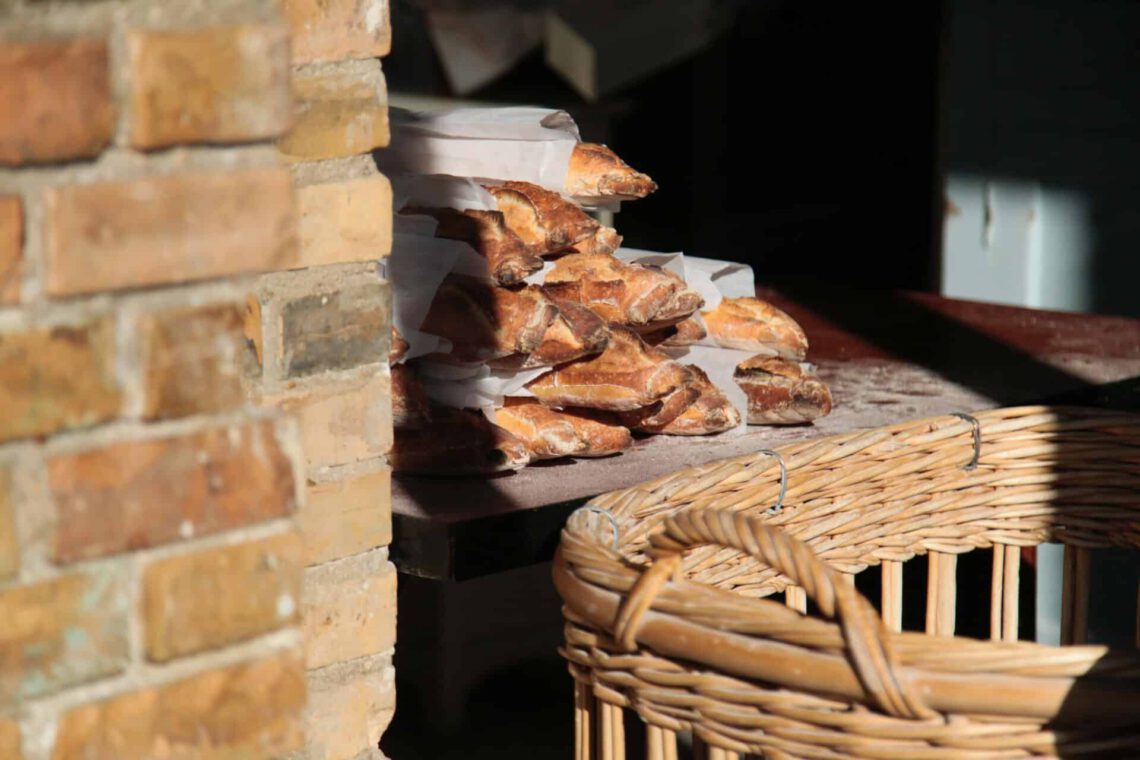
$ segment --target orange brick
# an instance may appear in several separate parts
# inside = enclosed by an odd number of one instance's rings
[[[275,630],[296,622],[300,598],[303,549],[298,533],[291,532],[273,538],[182,555],[158,561],[146,569],[143,581],[144,640],[147,657],[154,661],[162,661],[223,646]]]
[[[262,401],[295,415],[298,421],[302,449],[309,468],[351,463],[382,456],[390,449],[392,442],[392,429],[389,380],[386,365],[368,381],[354,388],[341,390],[317,390],[295,395],[266,397]]]
[[[354,760],[377,746],[394,713],[396,695],[394,673],[389,657],[376,657],[309,673],[309,699],[305,723],[309,757],[325,760]]]
[[[54,162],[97,155],[110,141],[114,126],[114,111],[110,90],[107,46],[104,40],[76,39],[28,43],[0,42],[0,141],[0,164],[15,164]]]
[[[174,683],[138,691],[70,710],[61,719],[51,760],[118,760],[128,758],[179,758],[209,760],[281,757],[303,746],[303,712],[306,696],[305,674],[299,653],[289,653],[226,668],[208,671]]]
[[[121,395],[116,376],[113,325],[109,319],[86,326],[45,328],[0,335],[0,437],[0,441],[47,434],[63,430],[88,426],[114,418],[121,407]]]
[[[369,60],[317,65],[296,70],[292,90],[300,108],[300,114],[292,129],[278,143],[281,152],[290,160],[305,161],[357,155],[388,144],[389,134],[387,93],[379,61]]]
[[[0,305],[18,303],[20,294],[20,282],[23,271],[23,215],[22,202],[19,196],[9,195],[0,195]]]
[[[149,419],[176,417],[227,410],[241,406],[245,400],[241,379],[241,362],[246,349],[244,330],[244,305],[236,303],[223,303],[197,307],[173,309],[142,315],[138,323],[139,339],[144,358],[144,416]]]
[[[288,30],[278,25],[214,26],[190,31],[130,30],[127,40],[131,71],[129,102],[132,146],[146,150],[182,143],[239,142],[277,137],[287,129],[292,119]]]
[[[19,571],[19,549],[15,523],[15,502],[12,490],[12,476],[10,467],[0,465],[0,581],[13,576]]]
[[[273,423],[265,421],[208,430],[187,435],[118,443],[91,451],[54,456],[48,462],[48,483],[58,514],[54,553],[55,561],[65,563],[167,543],[200,535],[211,534],[288,515],[295,507],[295,488],[291,463],[276,441]]]
[[[388,180],[380,174],[374,177],[300,187],[297,192],[299,213],[300,267],[373,260],[389,255],[392,243],[392,191]]]
[[[0,718],[0,757],[9,758],[12,760],[21,760],[23,756],[21,749],[21,732],[19,724],[13,720]]]
[[[391,543],[391,483],[390,470],[385,469],[335,482],[312,484],[308,487],[306,504],[297,514],[297,520],[305,538],[307,563],[312,565],[356,554]]]
[[[303,614],[307,656],[307,666],[311,669],[383,652],[393,647],[396,633],[396,572],[383,549],[308,568],[305,572]]]
[[[128,661],[126,574],[121,567],[104,565],[86,572],[28,585],[15,586],[0,590],[0,619],[5,623],[0,638],[0,706],[39,696],[121,672]]]
[[[293,59],[295,63],[305,63],[356,58],[369,58],[387,55],[391,44],[391,31],[388,0],[283,0],[283,12],[293,35]]]
[[[292,268],[297,259],[294,194],[287,170],[274,167],[219,173],[204,173],[56,187],[45,191],[46,291],[51,296],[68,296],[99,291],[222,277],[238,273]]]

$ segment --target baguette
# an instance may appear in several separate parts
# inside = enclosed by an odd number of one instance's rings
[[[631,200],[643,198],[656,190],[657,186],[650,177],[634,170],[623,161],[611,150],[603,145],[591,143],[577,143],[571,155],[564,187],[568,195],[585,200]]]
[[[684,384],[688,374],[683,367],[662,352],[646,345],[633,330],[611,324],[609,341],[604,351],[595,356],[578,360],[559,367],[531,382],[527,388],[546,405],[556,407],[580,407],[613,411],[630,411],[654,404]]]
[[[388,358],[389,365],[394,365],[402,360],[409,350],[410,346],[393,324],[391,328],[391,333],[390,348]]]
[[[431,409],[431,424],[419,428],[397,430],[389,458],[394,472],[446,475],[482,475],[522,469],[530,460],[529,451],[523,442],[507,431],[489,422],[481,413],[438,406]]]
[[[413,429],[423,427],[431,422],[430,402],[413,369],[405,364],[398,364],[390,367],[391,405],[393,426],[397,429]]]
[[[513,232],[535,253],[540,255],[557,253],[568,249],[583,241],[594,237],[601,225],[592,219],[575,204],[557,193],[527,182],[510,181],[497,185],[483,186],[494,198],[508,228]]]
[[[544,289],[552,298],[570,301],[589,307],[607,322],[626,325],[642,330],[651,331],[682,320],[697,310],[704,303],[700,295],[687,287],[682,279],[660,268],[626,263],[609,255],[577,253],[565,256],[557,260],[544,279]]]
[[[447,208],[405,207],[400,213],[426,215],[437,219],[436,237],[457,240],[467,243],[487,261],[490,276],[499,284],[512,285],[523,281],[526,277],[542,268],[542,261],[507,225],[503,214],[497,211],[475,210],[458,210]]]
[[[655,432],[675,419],[696,400],[700,392],[694,385],[695,377],[688,368],[682,367],[685,373],[683,383],[670,393],[653,404],[636,410],[618,413],[617,417],[621,424],[639,432]]]
[[[705,338],[707,334],[699,315],[694,314],[674,324],[648,333],[643,333],[643,337],[650,345],[668,348],[678,348],[692,345]]]
[[[697,398],[681,413],[668,422],[653,429],[645,429],[650,432],[672,435],[706,435],[718,433],[737,427],[741,420],[739,411],[735,408],[721,389],[712,383],[705,372],[695,365],[686,366],[694,375],[692,386],[697,392]]]
[[[734,372],[734,379],[748,397],[748,424],[800,424],[825,416],[831,411],[832,401],[830,391],[809,364],[761,355],[750,358],[739,364]]]
[[[547,328],[538,347],[531,354],[517,354],[488,362],[493,368],[519,370],[554,366],[598,353],[604,349],[609,339],[609,331],[605,323],[591,310],[579,304],[565,301],[553,301],[559,312]]]
[[[787,314],[773,305],[754,298],[725,298],[715,309],[701,313],[708,334],[716,344],[722,347],[750,351],[801,362],[806,356],[809,342],[802,328]]]
[[[504,407],[495,411],[495,423],[513,434],[526,445],[533,459],[549,459],[569,456],[582,457],[600,457],[618,453],[633,444],[629,429],[617,424],[608,424],[592,416],[587,416],[570,411],[558,411],[546,407],[535,399],[515,397],[506,399]]]
[[[589,236],[575,243],[572,250],[583,253],[593,253],[611,255],[620,247],[623,238],[614,228],[600,225],[597,229]]]
[[[540,347],[546,332],[558,314],[558,308],[535,285],[516,290],[497,287],[484,280],[455,274],[446,277],[437,291],[421,328],[425,332],[448,339],[453,344],[452,357],[461,362],[485,361],[515,354],[530,354]]]

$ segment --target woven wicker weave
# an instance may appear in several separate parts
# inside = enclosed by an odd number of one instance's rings
[[[649,758],[676,757],[676,732],[691,732],[709,759],[752,753],[772,758],[896,758],[1140,757],[1140,653],[1086,645],[1051,647],[1016,640],[1020,548],[1055,541],[1066,545],[1065,641],[1082,642],[1087,614],[1088,552],[1096,547],[1140,547],[1140,415],[1034,407],[980,412],[980,455],[976,460],[973,421],[949,415],[780,448],[788,473],[783,511],[769,514],[781,491],[778,461],[767,454],[749,455],[698,467],[592,500],[599,511],[579,510],[567,523],[555,561],[555,583],[566,605],[566,656],[576,683],[578,757],[624,758],[622,707],[635,711],[646,723]],[[900,632],[903,563],[918,555],[928,555],[927,632]],[[956,593],[991,609],[991,641],[953,637]],[[991,589],[955,589],[955,555],[991,549],[994,569]],[[855,591],[853,573],[882,564],[883,610],[879,613]],[[809,597],[819,614],[803,614]],[[785,601],[760,598],[783,592]]]

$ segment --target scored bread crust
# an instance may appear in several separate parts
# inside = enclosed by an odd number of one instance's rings
[[[522,469],[530,460],[529,451],[524,443],[508,431],[491,423],[479,412],[436,406],[431,409],[431,423],[415,429],[397,429],[389,458],[394,472],[445,475],[491,474]]]
[[[733,405],[724,392],[711,381],[705,372],[695,365],[686,365],[693,374],[692,386],[698,393],[697,398],[680,414],[667,423],[647,432],[653,432],[671,435],[706,435],[718,433],[737,427],[741,420],[740,413]]]
[[[831,391],[809,364],[762,355],[753,357],[740,363],[734,372],[734,380],[746,394],[748,401],[748,424],[800,424],[826,416],[832,409]]]
[[[694,385],[696,378],[689,368],[683,366],[684,382],[670,393],[653,404],[643,408],[617,414],[619,421],[624,425],[639,432],[655,432],[675,419],[696,400],[700,392]]]
[[[569,456],[582,457],[600,457],[615,454],[629,447],[633,443],[630,431],[621,425],[605,423],[596,418],[582,415],[569,410],[556,410],[548,408],[535,399],[508,396],[503,407],[495,411],[495,423],[513,434],[526,445],[533,459],[549,459]]]
[[[507,225],[503,214],[498,211],[425,207],[405,207],[401,213],[431,216],[439,222],[435,232],[435,237],[457,240],[468,244],[487,261],[490,276],[499,284],[510,285],[522,282],[526,277],[542,268],[544,262]]]
[[[593,143],[577,143],[571,155],[564,187],[568,195],[583,199],[618,200],[631,200],[643,198],[656,190],[658,186],[649,176],[634,170],[606,146]]]
[[[756,352],[802,362],[808,350],[808,340],[802,328],[792,317],[771,304],[755,298],[740,298],[726,298],[713,310],[700,312],[708,334],[716,344],[722,347]]]
[[[593,253],[611,255],[620,247],[623,237],[612,227],[599,225],[597,229],[590,235],[574,244],[572,250],[583,253]]]
[[[518,181],[508,181],[497,185],[485,185],[485,189],[494,197],[498,210],[503,215],[506,226],[513,232],[535,253],[540,255],[557,253],[568,249],[596,234],[601,225],[586,214],[578,205],[556,193],[531,183]]]
[[[557,314],[543,334],[540,344],[530,354],[514,354],[486,362],[493,368],[513,371],[554,366],[566,363],[585,356],[596,354],[604,349],[609,339],[609,330],[604,321],[588,308],[572,302],[552,300],[557,309]]]
[[[611,325],[609,343],[601,353],[560,366],[531,382],[527,388],[546,405],[557,407],[580,407],[613,411],[630,411],[651,405],[684,384],[687,374],[683,367],[662,352],[647,346],[635,332],[625,327]]]

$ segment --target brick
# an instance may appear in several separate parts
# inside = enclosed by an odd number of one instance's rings
[[[295,485],[290,461],[277,442],[272,422],[262,421],[176,436],[118,443],[94,450],[54,456],[47,463],[49,488],[58,514],[53,559],[65,563],[148,547],[232,529],[288,515],[295,509]]]
[[[36,697],[121,672],[128,661],[126,575],[121,567],[104,565],[84,573],[0,590],[0,619],[5,623],[0,635],[0,706]]]
[[[309,679],[309,700],[305,723],[310,757],[326,760],[353,760],[368,750],[376,747],[394,714],[396,697],[394,673],[389,657],[374,657],[367,660],[311,672]]]
[[[358,155],[389,144],[387,92],[379,61],[369,60],[315,65],[294,71],[293,91],[300,113],[292,129],[278,143],[280,151],[289,159],[303,161]]]
[[[338,481],[309,485],[304,507],[297,513],[297,521],[304,536],[307,564],[312,565],[349,556],[390,544],[392,539],[391,522],[391,484],[390,469],[385,469]]]
[[[241,406],[246,399],[241,380],[242,358],[246,350],[243,304],[223,303],[199,307],[174,309],[142,315],[138,323],[139,342],[142,347],[144,407],[143,414],[147,419],[168,418],[223,411]]]
[[[97,38],[24,43],[0,41],[0,115],[0,164],[47,163],[95,156],[110,143],[113,132],[115,115],[111,96],[106,42]]]
[[[44,191],[44,219],[46,243],[45,291],[51,296],[67,296],[100,291],[222,277],[245,272],[288,269],[297,261],[294,195],[289,174],[284,168],[271,167],[214,173],[202,173],[55,187]]]
[[[282,341],[279,351],[282,375],[289,377],[297,377],[379,363],[387,361],[390,338],[390,317],[391,305],[388,285],[375,277],[366,282],[341,288],[333,292],[309,294],[282,305],[280,319],[280,334]]]
[[[0,441],[36,436],[88,426],[115,418],[121,406],[121,393],[116,375],[113,323],[108,318],[85,326],[44,328],[12,333],[0,333],[0,410]]]
[[[144,150],[184,143],[239,142],[277,137],[289,128],[292,118],[288,30],[278,25],[213,26],[189,31],[130,30],[126,41],[131,71],[129,101],[131,146]]]
[[[352,463],[381,456],[387,453],[392,443],[392,429],[389,380],[386,365],[358,387],[338,390],[317,390],[296,394],[264,397],[263,403],[275,406],[296,416],[302,448],[309,468]]]
[[[374,177],[304,186],[298,189],[297,196],[299,215],[300,267],[373,260],[389,255],[392,244],[392,191],[388,180],[380,174]]]
[[[174,683],[144,689],[70,710],[60,720],[52,760],[117,760],[121,758],[181,758],[203,760],[280,757],[304,746],[303,712],[306,695],[305,675],[299,654],[289,653],[226,668],[208,671]]]
[[[162,661],[227,645],[278,629],[296,622],[301,588],[302,548],[299,534],[290,532],[273,538],[177,556],[156,562],[146,569],[143,580],[144,645],[147,656],[151,661]]]
[[[23,272],[23,245],[24,229],[22,201],[19,196],[9,195],[0,195],[0,305],[13,304],[18,303],[20,294],[20,282]]]
[[[21,749],[21,730],[18,722],[8,719],[0,718],[0,757],[13,760],[21,760],[23,756]]]
[[[15,498],[12,489],[12,470],[7,466],[0,465],[0,580],[13,577],[19,571],[19,549],[15,521]]]
[[[325,61],[370,58],[388,55],[391,43],[391,30],[388,0],[284,0],[282,10],[292,34],[293,61],[298,64]]]
[[[302,606],[307,655],[307,666],[311,669],[383,652],[393,647],[396,633],[396,572],[383,549],[305,569],[304,600]]]

